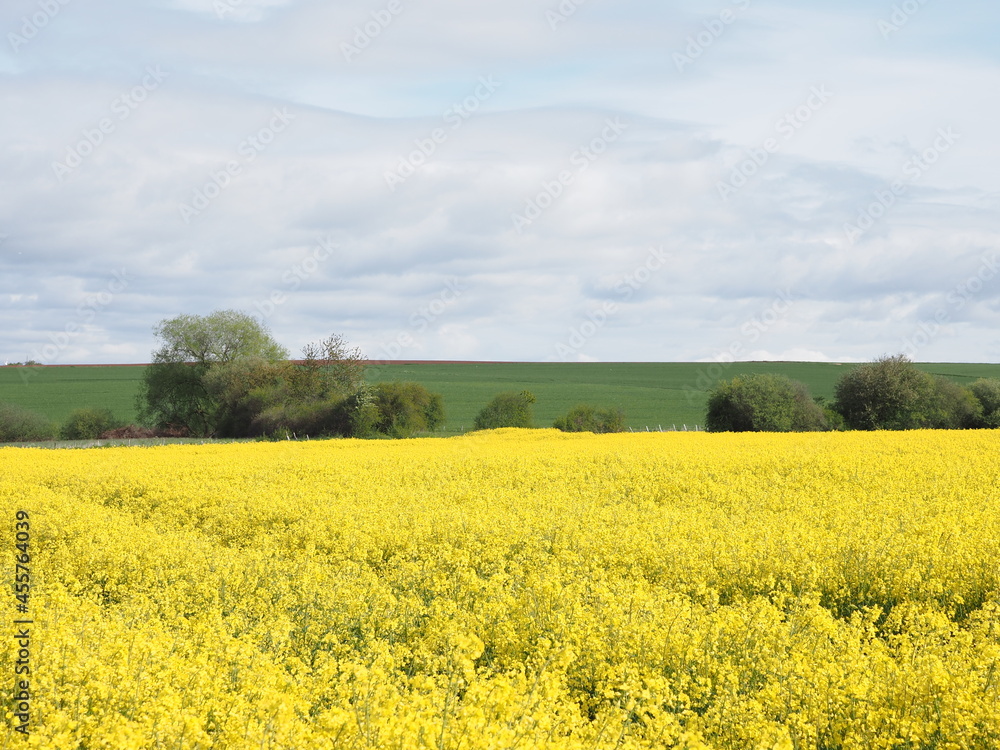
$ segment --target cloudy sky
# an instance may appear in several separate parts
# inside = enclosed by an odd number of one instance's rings
[[[374,359],[676,361],[727,359],[865,360],[902,350],[918,361],[1000,362],[1000,48],[996,43],[1000,6],[992,0],[784,0],[550,0],[350,0],[4,0],[0,25],[0,359],[54,364],[146,362],[156,344],[152,327],[163,318],[227,308],[253,312],[290,351],[337,331]]]

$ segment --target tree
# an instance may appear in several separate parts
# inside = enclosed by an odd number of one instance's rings
[[[528,391],[521,391],[520,393],[508,392],[498,394],[483,408],[474,419],[474,430],[495,429],[510,427],[523,428],[529,428],[533,427],[532,405],[536,400],[534,395]]]
[[[915,429],[928,426],[932,422],[937,386],[932,376],[919,370],[905,355],[882,356],[870,363],[860,365],[842,376],[835,385],[835,408],[843,417],[848,428],[866,430],[890,430]]]
[[[205,379],[211,367],[248,359],[266,362],[276,362],[287,358],[287,351],[274,340],[265,325],[247,314],[231,310],[220,310],[206,316],[184,315],[162,321],[154,327],[154,333],[161,342],[160,348],[153,352],[152,363],[146,368],[137,398],[137,407],[142,421],[155,426],[185,431],[190,434],[203,436],[215,434],[218,405],[217,395],[208,389]]]
[[[771,431],[776,432],[825,430],[828,426],[822,409],[811,397],[805,385],[781,375],[767,374],[740,375],[730,380],[720,382],[709,395],[706,416],[706,430],[713,432]]]
[[[182,315],[161,322],[154,327],[154,334],[164,343],[153,355],[153,362],[180,362],[206,364],[217,362],[229,362],[241,357],[256,357],[270,361],[288,359],[288,351],[273,339],[266,325],[246,313],[232,310],[218,310],[206,316]]]
[[[211,363],[201,382],[215,404],[215,434],[232,437],[252,435],[353,435],[354,417],[352,395],[360,392],[364,385],[365,360],[358,349],[350,349],[341,336],[336,334],[303,347],[303,361],[271,361],[258,356],[245,356],[226,362]]]
[[[292,376],[290,386],[293,398],[326,398],[332,395],[344,395],[356,392],[363,385],[366,361],[359,348],[350,348],[340,334],[333,334],[325,339],[307,344],[303,349],[303,360]]]
[[[145,370],[136,397],[139,421],[144,424],[186,435],[207,435],[212,432],[216,404],[203,383],[203,379],[208,370],[208,365],[162,362],[150,364]]]
[[[282,383],[294,365],[286,361],[273,362],[257,357],[244,357],[229,362],[212,364],[202,377],[202,383],[212,403],[213,412],[211,418],[214,433],[223,437],[239,437],[251,434],[251,427],[256,417],[268,408],[282,403]]]
[[[970,390],[981,406],[982,414],[978,427],[995,428],[1000,427],[1000,379],[992,378],[980,378],[971,384]]]
[[[925,426],[936,429],[973,429],[982,425],[984,409],[972,391],[946,378],[939,376],[934,378],[934,391]]]

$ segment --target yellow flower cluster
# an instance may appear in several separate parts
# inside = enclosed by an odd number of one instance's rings
[[[5,689],[6,731],[0,732],[0,747],[89,748],[423,748],[469,750],[491,748],[964,749],[1000,747],[1000,466],[995,432],[946,432],[708,435],[701,433],[591,435],[501,429],[447,440],[293,442],[66,451],[0,449],[0,503],[14,556],[14,515],[25,510],[31,518],[31,612],[11,616],[32,619],[28,740],[15,731],[17,707]],[[13,685],[17,646],[0,652],[0,676]]]

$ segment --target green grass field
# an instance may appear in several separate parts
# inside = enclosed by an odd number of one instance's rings
[[[599,407],[619,407],[624,410],[627,424],[634,430],[680,429],[703,425],[707,392],[717,381],[743,373],[779,373],[807,384],[813,395],[832,399],[835,382],[851,365],[788,362],[740,363],[725,365],[698,363],[440,363],[372,365],[368,372],[369,381],[406,380],[418,382],[443,396],[447,417],[444,433],[457,433],[469,430],[477,413],[497,392],[531,390],[537,397],[535,412],[537,426],[545,426],[577,404],[586,403]],[[135,421],[135,397],[144,368],[135,366],[69,366],[35,368],[0,367],[0,401],[21,404],[61,423],[75,407],[108,407],[124,421]],[[1000,364],[918,364],[921,369],[967,384],[979,377],[1000,377]]]

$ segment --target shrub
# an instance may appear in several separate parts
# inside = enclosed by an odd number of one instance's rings
[[[351,399],[346,406],[352,407],[348,414],[347,422],[349,435],[356,438],[369,438],[378,436],[378,426],[381,415],[375,403],[366,403],[359,399]]]
[[[43,416],[30,410],[15,404],[0,403],[0,442],[29,442],[53,439],[56,435],[56,426]]]
[[[60,431],[60,437],[65,440],[91,440],[99,438],[102,434],[121,426],[120,420],[116,419],[110,409],[104,408],[81,408],[73,411],[63,425]]]
[[[597,410],[593,407],[588,405],[579,405],[571,409],[568,414],[555,420],[553,427],[566,432],[580,432],[609,433],[625,431],[624,414],[621,409],[611,409]]]
[[[346,436],[351,432],[345,418],[344,399],[335,399],[287,404],[269,407],[255,416],[249,428],[251,436],[261,436],[284,437],[289,435],[318,437],[323,436]]]
[[[536,400],[534,395],[528,391],[521,391],[520,393],[506,392],[496,395],[479,413],[474,419],[474,430],[495,429],[511,427],[520,428],[531,428],[533,424],[532,405]]]
[[[860,365],[840,378],[835,387],[835,408],[843,416],[846,426],[851,429],[872,430],[886,429],[890,430],[915,429],[927,426],[932,421],[937,387],[933,377],[917,369],[905,355],[879,358],[873,362]]]
[[[772,431],[777,432],[825,430],[829,429],[822,409],[811,397],[805,385],[784,376],[769,374],[757,374],[736,377],[731,380],[720,382],[709,395],[706,419],[706,430],[716,432]]]
[[[153,329],[163,345],[152,354],[152,364],[145,370],[137,397],[137,409],[142,423],[158,428],[181,429],[193,435],[239,437],[261,427],[290,420],[312,424],[324,414],[332,402],[345,398],[362,383],[365,363],[360,351],[349,348],[338,334],[303,348],[304,359],[298,362],[287,361],[288,352],[273,339],[266,325],[243,312],[221,309],[206,316],[184,315],[161,322]]]
[[[816,396],[813,400],[821,410],[825,421],[827,430],[836,431],[842,431],[846,429],[845,423],[843,417],[835,409],[832,403],[829,403],[825,397],[821,396]]]
[[[257,357],[245,357],[228,362],[212,364],[202,378],[202,384],[212,403],[212,409],[209,421],[213,435],[224,437],[241,437],[250,434],[252,425],[256,417],[270,407],[279,407],[293,400],[281,391],[282,380],[294,366],[287,362],[273,362]]]
[[[934,389],[933,398],[928,410],[925,426],[938,429],[972,429],[980,426],[983,420],[983,407],[972,391],[946,378],[938,376],[934,380]]]
[[[1000,379],[990,378],[980,378],[971,384],[969,388],[981,406],[982,413],[978,427],[996,428],[1000,426]]]
[[[439,427],[444,421],[443,401],[441,395],[432,393],[418,383],[396,381],[380,383],[374,388],[372,403],[376,409],[377,419],[374,425],[374,431],[393,437],[401,438],[410,437],[415,433],[433,431]],[[366,418],[362,413],[358,413],[362,423]]]

